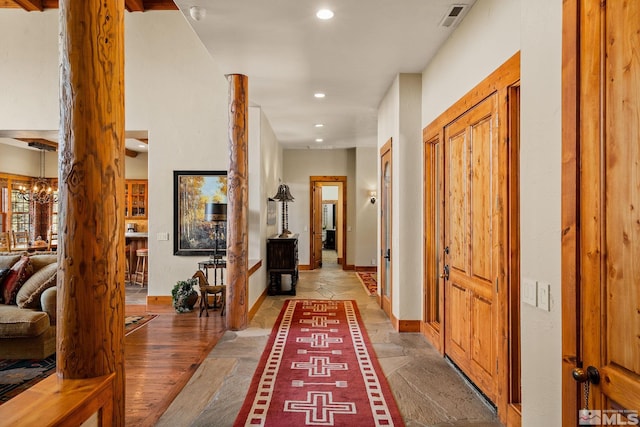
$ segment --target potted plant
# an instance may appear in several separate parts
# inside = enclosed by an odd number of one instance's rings
[[[173,306],[178,313],[191,312],[198,298],[198,294],[194,287],[198,282],[197,278],[191,278],[183,281],[178,281],[172,290]]]

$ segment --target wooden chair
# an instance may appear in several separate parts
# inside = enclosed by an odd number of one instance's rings
[[[221,304],[221,316],[223,316],[225,312],[226,302],[225,303],[226,285],[217,285],[213,286],[209,284],[204,274],[201,270],[197,270],[192,277],[198,279],[200,292],[200,309],[199,316],[201,316],[203,311],[205,311],[207,317],[209,316],[208,311],[209,308],[214,309],[217,307],[216,300]],[[212,306],[209,305],[208,300],[209,295],[213,295],[214,300]]]
[[[9,252],[11,249],[11,239],[10,232],[0,232],[0,252]]]
[[[58,241],[58,233],[51,230],[49,230],[48,237],[47,249],[48,251],[55,250],[57,249]]]
[[[29,235],[28,231],[13,231],[12,233],[11,250],[15,252],[16,251],[27,251],[29,246]]]

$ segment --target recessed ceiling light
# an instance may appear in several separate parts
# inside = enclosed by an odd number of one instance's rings
[[[315,141],[316,142],[318,143],[323,142],[323,139],[321,138],[316,138]]]
[[[324,93],[318,92],[314,94],[314,97],[317,98],[324,98],[326,95]]]
[[[318,123],[314,125],[316,128],[320,128],[324,126],[324,124],[320,123]]]
[[[322,20],[328,20],[334,17],[334,12],[328,9],[320,9],[316,14],[317,18],[321,19]]]

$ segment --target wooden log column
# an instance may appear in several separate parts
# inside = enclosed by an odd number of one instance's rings
[[[228,175],[228,182],[227,213],[228,217],[227,246],[227,266],[228,274],[227,297],[227,319],[228,327],[232,330],[238,330],[246,328],[248,323],[248,305],[247,296],[248,274],[248,141],[248,78],[243,75],[233,74],[228,76],[229,84],[229,149],[230,157]]]
[[[124,2],[120,0],[60,0],[60,86],[59,212],[57,346],[57,374],[63,379],[87,379],[115,373],[113,408],[113,426],[124,426],[125,379],[124,374],[124,160]]]

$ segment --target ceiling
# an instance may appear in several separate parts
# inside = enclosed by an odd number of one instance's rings
[[[398,73],[420,73],[470,7],[464,9],[455,23],[449,27],[439,26],[454,3],[472,5],[476,0],[237,0],[232,1],[210,0],[175,0],[178,6],[224,74],[238,73],[248,75],[250,104],[260,106],[267,117],[278,139],[285,148],[336,148],[377,145],[377,108]],[[197,21],[190,17],[190,8],[195,5],[206,9],[206,18]],[[322,21],[314,16],[320,8],[330,8],[335,14],[332,20]],[[314,99],[314,92],[326,93],[325,99]]]
[[[398,73],[421,73],[429,61],[477,0],[226,0],[124,0],[128,11],[137,12],[180,9],[224,74],[244,74],[248,76],[250,105],[261,107],[283,147],[321,149],[377,146],[377,111],[380,103]],[[33,11],[58,7],[58,0],[0,0],[0,8],[17,7]],[[330,8],[335,14],[331,20],[322,21],[314,15],[321,8]],[[204,9],[206,16],[198,20],[192,19],[190,9],[194,6]],[[455,18],[445,19],[455,5],[467,5]],[[326,93],[323,99],[313,97],[316,92]],[[450,21],[450,27],[441,25],[444,19]]]

